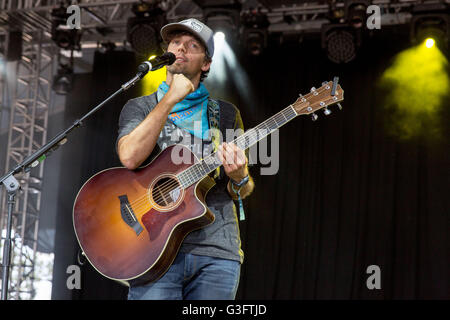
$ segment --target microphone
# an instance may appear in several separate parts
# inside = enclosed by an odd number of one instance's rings
[[[159,69],[165,65],[170,65],[174,63],[176,59],[176,57],[173,53],[167,52],[162,55],[150,60],[145,61],[138,66],[138,71],[135,77],[130,80],[122,85],[122,90],[126,90],[128,89],[144,77],[149,71],[153,71]]]
[[[163,54],[162,55],[150,60],[145,61],[139,65],[138,70],[138,74],[142,78],[147,72],[156,70],[161,68],[166,65],[170,65],[174,63],[176,59],[176,55],[170,52],[167,52]]]

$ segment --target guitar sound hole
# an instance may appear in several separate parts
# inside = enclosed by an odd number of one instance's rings
[[[178,200],[181,196],[181,189],[179,184],[177,180],[171,177],[163,177],[154,184],[151,192],[153,201],[160,207],[163,208],[172,206],[176,204]]]

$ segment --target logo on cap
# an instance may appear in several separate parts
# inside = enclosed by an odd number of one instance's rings
[[[190,24],[191,28],[196,32],[200,33],[202,31],[203,27],[203,25],[193,20],[187,20],[183,23],[188,24]]]

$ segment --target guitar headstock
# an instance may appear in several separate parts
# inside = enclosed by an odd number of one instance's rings
[[[334,80],[322,83],[321,87],[317,89],[313,87],[309,93],[305,95],[301,95],[292,105],[297,115],[312,114],[313,116],[313,120],[316,120],[318,116],[314,113],[317,111],[324,108],[324,114],[328,116],[331,112],[327,107],[330,105],[337,103],[340,109],[343,107],[338,103],[344,99],[344,91],[338,83],[338,78],[334,78]]]

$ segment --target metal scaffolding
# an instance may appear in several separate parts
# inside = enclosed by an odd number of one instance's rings
[[[22,56],[16,66],[16,78],[10,113],[10,119],[6,152],[6,158],[5,173],[9,171],[20,163],[29,155],[45,144],[47,136],[48,113],[51,96],[51,81],[53,74],[53,68],[51,47],[44,48],[42,44],[43,30],[23,33]],[[28,172],[15,176],[22,187],[16,198],[16,205],[13,212],[12,234],[13,238],[11,253],[11,266],[9,286],[9,299],[31,299],[35,296],[34,279],[35,258],[37,246],[42,182],[45,167],[41,165]],[[0,209],[0,230],[5,230],[7,213],[6,192],[3,192]]]
[[[326,1],[317,0],[285,1],[250,0],[242,2],[242,11],[258,3],[262,5],[262,12],[267,15],[270,22],[269,33],[318,32],[322,24],[329,22],[329,16],[332,9],[343,9],[347,0]],[[134,15],[131,11],[132,5],[141,2],[138,0],[80,0],[71,2],[77,4],[81,9],[82,28],[83,32],[82,43],[102,41],[124,41],[126,37],[126,29],[127,19]],[[30,31],[38,29],[43,30],[46,37],[46,41],[50,41],[51,25],[51,10],[59,6],[60,0],[0,0],[0,31],[3,25],[14,24],[20,24],[24,30]],[[381,19],[384,26],[404,24],[410,20],[412,7],[419,4],[450,3],[450,0],[365,0],[370,4],[379,6],[381,10]],[[190,17],[202,19],[203,15],[203,9],[198,3],[209,3],[205,0],[158,0],[159,5],[166,13],[166,17],[169,22],[177,21]],[[270,7],[265,3],[271,3]]]

